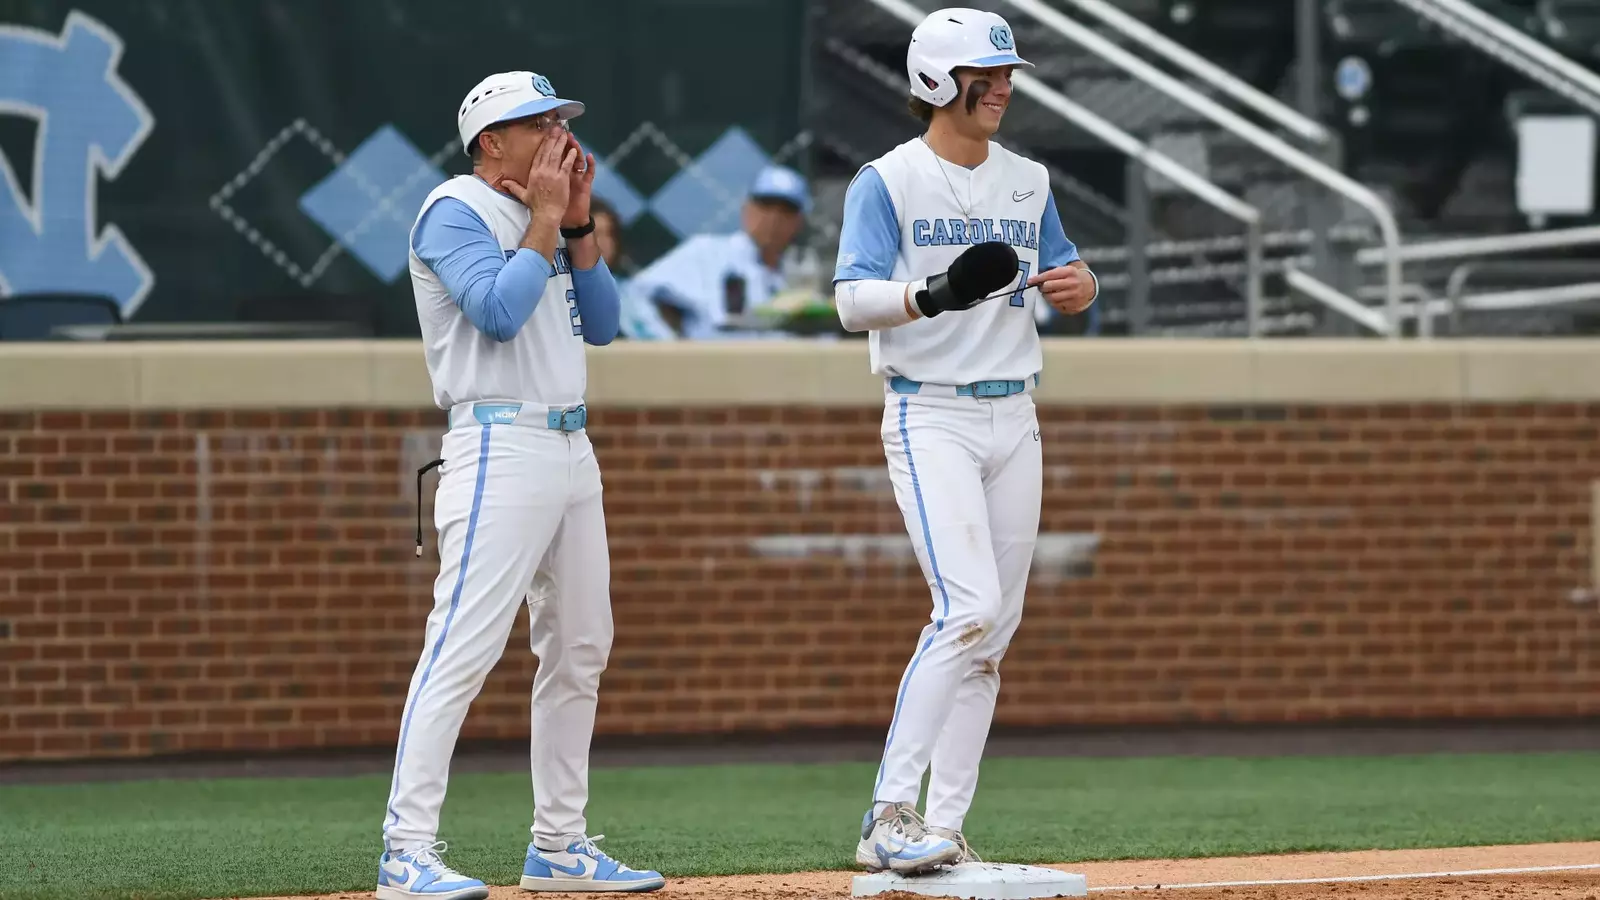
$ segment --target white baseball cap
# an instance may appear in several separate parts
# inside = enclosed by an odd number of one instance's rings
[[[1033,66],[1017,54],[1013,34],[1006,20],[997,14],[969,8],[945,8],[930,13],[913,31],[907,53],[907,72],[912,94],[936,107],[942,107],[955,99],[958,91],[956,81],[949,73],[957,67]]]
[[[583,114],[585,108],[583,103],[559,98],[549,80],[543,75],[526,71],[492,74],[480,82],[468,93],[458,112],[458,130],[464,151],[470,153],[471,146],[481,132],[492,125],[556,110],[563,121]]]

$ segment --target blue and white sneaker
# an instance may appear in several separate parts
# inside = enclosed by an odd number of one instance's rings
[[[520,885],[524,890],[562,892],[641,892],[658,890],[665,885],[665,879],[658,872],[634,870],[607,856],[595,844],[605,836],[588,837],[577,834],[563,851],[543,851],[530,842]]]
[[[376,894],[377,900],[416,900],[421,897],[430,900],[487,900],[490,892],[484,882],[464,876],[443,863],[439,855],[447,846],[443,841],[430,846],[403,852],[386,852],[381,856]]]
[[[861,837],[856,854],[856,861],[870,872],[889,870],[902,875],[921,874],[943,865],[959,863],[963,854],[961,847],[951,840],[929,832],[913,806],[905,802],[889,805],[877,818],[870,809],[863,818]]]

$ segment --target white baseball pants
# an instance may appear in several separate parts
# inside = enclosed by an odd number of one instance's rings
[[[413,675],[399,730],[394,776],[383,830],[386,849],[405,850],[435,842],[451,758],[469,706],[504,649],[518,609],[527,602],[532,651],[541,660],[531,689],[531,767],[535,806],[532,832],[536,843],[556,848],[562,835],[586,832],[589,754],[601,674],[606,666],[613,636],[609,591],[609,561],[600,472],[587,434],[546,429],[538,424],[469,424],[447,431],[435,506],[441,564],[421,655]]]
[[[901,680],[874,792],[874,801],[916,803],[925,772],[931,767],[925,818],[929,825],[960,830],[973,797],[1000,684],[999,664],[1021,619],[1025,591],[1039,526],[1042,485],[1042,456],[1035,404],[1028,393],[992,398],[957,396],[951,388],[924,384],[917,394],[888,393],[881,434],[895,494],[933,599],[933,611]]]

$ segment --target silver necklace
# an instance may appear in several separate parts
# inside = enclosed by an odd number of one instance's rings
[[[963,213],[964,219],[970,221],[973,217],[971,206],[971,181],[969,177],[969,202],[965,206],[961,201],[950,180],[944,162],[928,143],[926,133],[920,138],[935,160],[957,206]]]

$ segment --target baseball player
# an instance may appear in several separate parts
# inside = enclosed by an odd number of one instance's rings
[[[1039,524],[1042,483],[1040,432],[1030,391],[1039,383],[1042,355],[1033,310],[1040,299],[1066,315],[1086,310],[1098,293],[1097,283],[1064,233],[1044,167],[991,141],[1010,102],[1012,68],[1031,65],[1017,55],[1012,30],[998,14],[952,7],[931,13],[913,32],[907,54],[911,109],[927,130],[863,167],[848,187],[834,281],[837,309],[847,331],[867,332],[871,369],[886,379],[882,439],[896,497],[932,596],[933,610],[901,680],[869,811],[863,818],[856,858],[868,870],[913,874],[975,858],[962,833],[999,689],[999,664],[1018,625]],[[925,817],[914,806],[931,762]]]
[[[600,678],[612,644],[608,554],[600,472],[585,428],[586,344],[605,345],[618,334],[619,303],[616,285],[596,246],[590,209],[595,160],[580,149],[566,122],[584,111],[583,104],[558,97],[546,77],[527,71],[492,75],[470,90],[458,111],[458,131],[474,172],[449,179],[426,197],[411,234],[410,271],[435,403],[449,413],[435,513],[441,562],[424,641],[400,721],[395,768],[384,821],[377,893],[379,900],[487,898],[487,886],[446,866],[436,834],[453,750],[470,703],[501,654],[520,606],[528,607],[532,649],[540,662],[532,688],[531,770],[536,807],[520,886],[533,891],[643,891],[664,886],[659,873],[629,869],[601,852],[586,831],[588,760]]]

